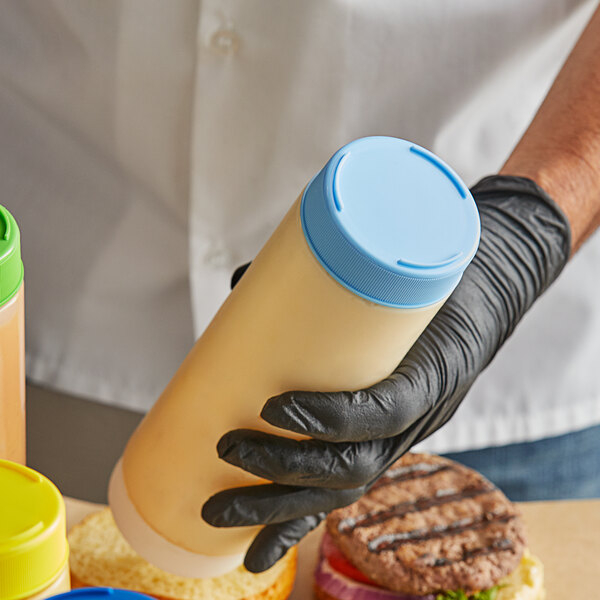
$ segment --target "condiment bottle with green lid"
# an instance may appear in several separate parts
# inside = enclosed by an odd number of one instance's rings
[[[25,382],[23,265],[21,258],[19,229],[14,218],[4,207],[0,205],[0,459],[12,460],[25,464]]]
[[[63,499],[59,491],[51,481],[39,473],[15,462],[0,459],[0,600],[40,600],[70,590],[65,508]]]

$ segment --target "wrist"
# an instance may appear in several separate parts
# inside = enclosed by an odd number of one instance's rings
[[[582,157],[578,151],[564,148],[554,155],[546,148],[544,152],[533,152],[526,148],[517,148],[500,171],[500,175],[510,175],[528,178],[538,184],[556,203],[562,210],[568,219],[571,230],[571,256],[600,223],[600,207],[597,202],[600,197],[600,171]]]

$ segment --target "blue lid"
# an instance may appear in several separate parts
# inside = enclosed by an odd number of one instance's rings
[[[105,587],[93,588],[83,588],[68,592],[56,595],[51,597],[53,599],[76,600],[155,600],[147,595],[132,591]]]
[[[479,246],[480,222],[476,205],[468,189],[456,173],[434,154],[415,144],[393,137],[367,137],[352,142],[338,150],[307,186],[302,197],[301,217],[304,233],[310,248],[323,267],[339,282],[353,292],[371,301],[392,307],[413,308],[429,305],[446,297],[456,286]]]

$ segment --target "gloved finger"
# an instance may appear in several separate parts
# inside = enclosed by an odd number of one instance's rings
[[[336,508],[348,505],[357,500],[365,491],[364,487],[345,490],[337,490],[288,486],[276,484],[265,484],[261,485],[241,487],[225,490],[214,495],[206,501],[202,508],[202,517],[208,523],[216,527],[231,527],[279,523],[323,512],[327,513]]]
[[[232,276],[230,284],[232,290],[242,277],[250,265],[250,262],[236,268]]]
[[[253,541],[245,556],[244,565],[248,571],[255,573],[263,572],[276,563],[290,548],[298,543],[305,535],[318,526],[321,521],[326,517],[325,513],[316,514],[273,525],[269,525],[262,529]]]
[[[428,390],[428,386],[418,382],[424,375],[418,370],[411,367],[400,367],[399,371],[368,389],[357,391],[331,392],[333,393],[293,391],[284,393],[268,400],[262,410],[261,417],[274,426],[325,441],[344,442],[350,441],[357,442],[392,437],[404,431],[432,407],[432,395],[421,390]]]
[[[357,443],[352,442],[334,443],[310,439],[306,440],[295,440],[249,429],[239,429],[227,433],[218,441],[217,450],[220,458],[257,476],[284,485],[340,489],[355,488],[365,484],[372,478],[375,472],[390,462],[389,449],[391,445],[389,440],[375,440]]]

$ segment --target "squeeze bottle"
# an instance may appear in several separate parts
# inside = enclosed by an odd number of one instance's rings
[[[6,460],[0,460],[0,600],[41,600],[70,590],[65,508],[62,496],[52,482],[39,473],[25,466]]]
[[[130,544],[142,557],[169,572],[188,577],[213,577],[238,567],[258,527],[214,528],[201,519],[201,506],[211,495],[226,488],[261,483],[258,478],[217,459],[216,444],[223,433],[236,428],[251,428],[286,434],[260,420],[259,413],[267,398],[291,390],[333,391],[362,389],[383,379],[392,372],[459,281],[478,246],[480,226],[476,205],[466,186],[450,168],[432,153],[410,142],[385,136],[358,139],[340,149],[308,184],[194,346],[152,409],[134,432],[111,476],[109,500],[117,525]]]
[[[0,458],[14,461],[24,464],[26,459],[25,434],[25,371],[24,348],[24,313],[23,268],[20,249],[20,234],[16,221],[4,207],[0,205]]]

